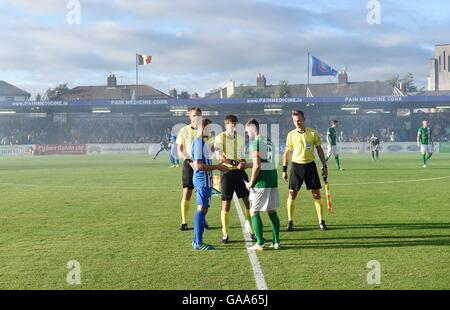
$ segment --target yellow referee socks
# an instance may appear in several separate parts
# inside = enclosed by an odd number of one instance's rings
[[[246,220],[248,224],[246,228],[247,229],[249,234],[254,234],[252,226],[252,218],[250,214],[250,212],[245,206],[244,209],[244,213]]]
[[[221,215],[222,229],[223,235],[228,235],[229,219],[229,212],[223,210],[221,211]]]
[[[186,220],[188,212],[190,205],[190,200],[181,199],[181,208],[182,224],[186,224],[187,223]]]
[[[295,200],[294,200],[289,196],[287,200],[287,207],[288,217],[288,221],[292,221],[293,214],[295,209]]]
[[[323,203],[322,199],[313,199],[315,200],[315,204],[317,215],[319,220],[319,224],[323,219]]]

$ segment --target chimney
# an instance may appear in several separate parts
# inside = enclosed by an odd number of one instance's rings
[[[170,97],[177,98],[178,94],[177,95],[177,91],[174,87],[173,89],[169,90],[169,93]]]
[[[260,73],[257,74],[256,84],[257,88],[266,88],[266,79],[264,75]]]
[[[347,86],[348,84],[348,77],[347,73],[345,69],[343,69],[338,75],[338,85],[341,86]]]
[[[111,73],[110,73],[107,79],[107,87],[112,88],[117,87],[117,80],[115,75]]]
[[[229,80],[227,83],[227,98],[229,98],[234,94],[235,86],[235,82],[233,80]]]

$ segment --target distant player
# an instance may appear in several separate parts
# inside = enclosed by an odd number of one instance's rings
[[[153,160],[156,160],[157,156],[163,151],[165,150],[166,151],[170,153],[170,150],[168,142],[166,139],[162,139],[164,140],[161,140],[159,144],[160,146],[160,148],[156,154],[153,158]]]
[[[327,155],[326,162],[332,155],[336,158],[335,159],[337,170],[343,170],[340,166],[339,151],[338,153],[337,142],[337,128],[338,122],[337,120],[333,120],[331,121],[331,125],[332,126],[327,129],[327,143],[328,141]]]
[[[169,153],[171,165],[171,168],[179,167],[178,151],[176,141],[176,135],[169,129],[170,130],[169,137],[169,147],[170,151]]]
[[[292,119],[296,128],[288,133],[286,145],[283,160],[283,178],[287,183],[288,179],[287,170],[290,156],[292,151],[292,164],[289,179],[289,194],[287,202],[288,216],[288,224],[287,231],[293,231],[293,215],[295,207],[295,199],[304,181],[307,189],[311,190],[315,203],[316,210],[319,221],[319,226],[322,231],[328,229],[323,218],[323,203],[320,192],[321,184],[315,161],[314,149],[316,149],[319,157],[322,163],[322,174],[325,178],[328,174],[325,156],[321,145],[322,141],[320,135],[316,130],[305,127],[305,119],[303,111],[292,111]]]
[[[251,223],[250,209],[248,197],[250,197],[244,181],[248,181],[248,175],[245,173],[246,163],[244,151],[245,151],[245,137],[239,135],[236,129],[238,118],[233,115],[227,115],[224,120],[225,131],[217,135],[214,142],[215,153],[218,160],[231,170],[227,173],[222,173],[220,182],[221,186],[222,200],[221,223],[222,221],[222,243],[229,243],[229,214],[234,193],[236,193],[237,198],[242,200],[245,206],[244,211],[246,219],[246,228],[254,239]]]
[[[267,211],[271,222],[272,234],[272,243],[271,247],[278,250],[280,246],[280,221],[276,211],[279,206],[278,177],[275,162],[275,150],[270,139],[259,134],[259,122],[255,119],[251,119],[245,124],[245,129],[249,136],[250,140],[250,154],[252,158],[252,163],[248,165],[252,170],[250,180],[246,185],[250,193],[249,199],[250,201],[250,212],[254,230],[256,235],[257,241],[250,249],[261,251],[265,246],[265,240],[263,236],[263,223],[259,212]]]
[[[417,136],[417,146],[419,147],[422,154],[423,168],[426,168],[427,161],[432,157],[434,144],[432,140],[432,130],[429,126],[429,124],[427,120],[423,120],[421,129],[419,128]]]
[[[200,108],[196,107],[191,107],[188,112],[190,121],[190,124],[182,128],[178,134],[176,141],[178,149],[178,157],[183,161],[182,176],[182,182],[183,192],[181,202],[181,212],[182,222],[180,226],[180,231],[186,231],[188,227],[186,220],[190,205],[190,201],[194,187],[193,180],[193,172],[192,149],[192,144],[196,135],[197,129],[197,118],[201,116],[202,112]]]
[[[378,161],[379,159],[380,140],[376,137],[374,133],[372,133],[372,135],[369,140],[369,146],[371,151],[372,157],[372,159]]]
[[[210,206],[210,201],[212,193],[213,182],[212,173],[213,170],[219,170],[226,173],[229,169],[221,164],[217,165],[212,165],[212,156],[211,147],[205,141],[210,135],[210,127],[211,121],[207,119],[204,119],[199,126],[197,133],[192,146],[192,157],[194,170],[193,177],[193,183],[196,190],[196,195],[197,209],[194,220],[194,239],[192,243],[193,250],[212,250],[213,246],[203,243],[203,234],[205,227],[205,218]]]

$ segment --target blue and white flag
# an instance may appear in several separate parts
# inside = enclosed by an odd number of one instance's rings
[[[319,59],[311,55],[312,65],[312,76],[336,76],[338,72],[327,64],[322,61]]]

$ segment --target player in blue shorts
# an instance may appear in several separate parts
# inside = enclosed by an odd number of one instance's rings
[[[197,209],[194,220],[194,239],[192,243],[193,250],[212,250],[213,246],[203,243],[203,233],[205,228],[206,214],[208,211],[210,204],[210,200],[212,193],[213,182],[212,173],[213,170],[219,170],[225,172],[229,171],[227,167],[221,164],[217,165],[212,165],[212,153],[209,145],[204,141],[211,135],[210,123],[212,122],[208,119],[202,119],[192,146],[192,152],[193,168],[194,172],[193,177],[193,182],[196,193]]]

